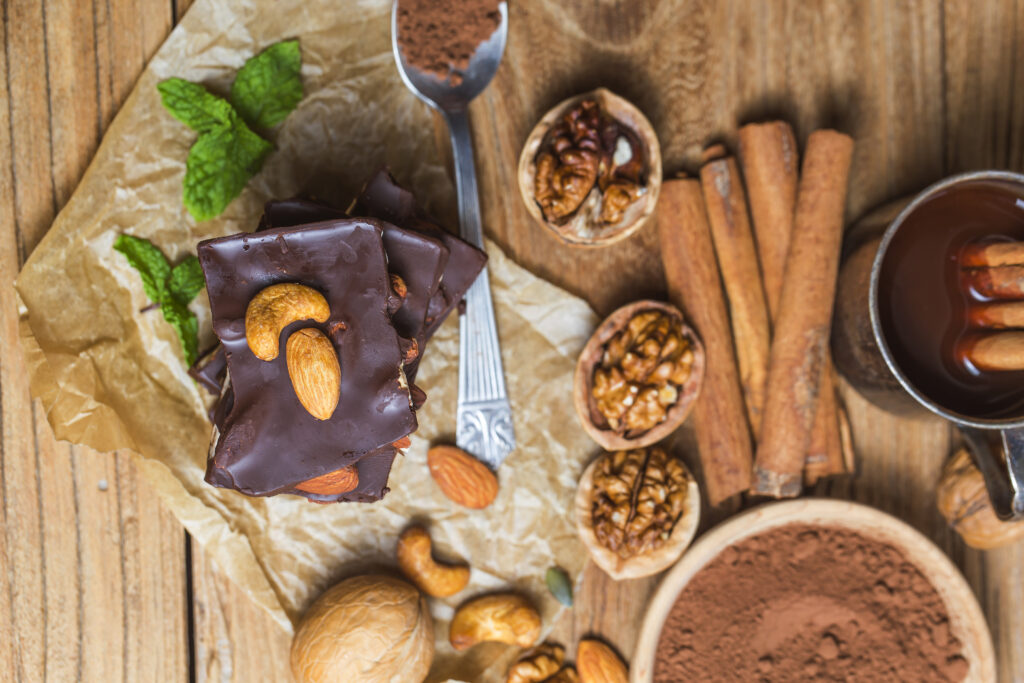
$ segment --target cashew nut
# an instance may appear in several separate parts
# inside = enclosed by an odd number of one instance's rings
[[[277,357],[279,352],[279,338],[282,330],[288,325],[296,321],[310,319],[323,323],[330,317],[330,307],[323,295],[314,289],[305,285],[294,283],[282,283],[263,288],[249,303],[246,310],[245,325],[247,343],[254,355],[264,361],[270,361]]]
[[[286,359],[289,376],[298,399],[305,409],[317,420],[328,420],[334,412],[340,399],[341,371],[336,351],[331,341],[316,328],[303,328],[292,333],[288,339],[286,347]]]
[[[449,637],[451,645],[457,650],[464,650],[480,642],[495,641],[527,647],[535,643],[540,634],[541,624],[540,616],[534,607],[522,596],[512,593],[501,593],[478,597],[466,603],[457,610],[451,622]]]
[[[438,565],[431,557],[431,540],[427,531],[421,527],[415,526],[404,531],[399,539],[397,550],[397,558],[399,566],[405,575],[423,592],[433,597],[448,597],[462,590],[467,585],[470,575],[469,566]]]

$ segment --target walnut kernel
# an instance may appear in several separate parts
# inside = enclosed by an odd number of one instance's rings
[[[592,514],[594,534],[601,544],[625,559],[656,549],[669,539],[685,508],[689,476],[681,461],[669,455],[662,447],[614,452],[599,462],[593,474]]]
[[[625,328],[608,342],[601,360],[594,372],[592,391],[597,410],[607,422],[609,428],[619,434],[637,435],[649,430],[665,420],[669,409],[678,399],[680,389],[690,376],[694,360],[694,352],[690,342],[682,333],[681,324],[661,310],[642,311],[631,318]]]
[[[599,219],[601,224],[614,225],[624,218],[626,208],[640,197],[644,190],[644,163],[642,147],[638,136],[613,117],[594,99],[586,99],[567,111],[547,135],[535,160],[534,196],[546,220],[556,223],[566,220],[578,211],[596,186],[601,195]]]

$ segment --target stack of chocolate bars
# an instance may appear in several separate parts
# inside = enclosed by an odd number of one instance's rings
[[[378,501],[386,492],[391,463],[417,426],[416,411],[427,397],[413,382],[427,341],[459,303],[486,263],[486,254],[437,226],[420,209],[411,193],[398,186],[385,168],[373,175],[348,212],[305,199],[268,202],[257,231],[204,241],[197,249],[206,280],[215,332],[222,344],[203,356],[189,373],[219,397],[212,414],[213,430],[206,482],[257,497],[286,493],[303,496],[315,502]],[[320,355],[336,353],[338,363],[326,359],[333,381],[323,381],[311,400],[301,389],[303,366],[300,345],[290,343],[297,331],[321,340]],[[281,325],[271,355],[254,350],[253,330],[260,315]],[[313,307],[296,304],[296,291],[317,301]],[[327,404],[327,411],[311,410],[307,405],[312,400]]]

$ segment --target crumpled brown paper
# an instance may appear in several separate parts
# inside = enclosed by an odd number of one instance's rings
[[[429,442],[453,437],[459,328],[452,318],[429,344],[418,378],[429,395],[408,455],[397,460],[389,481],[393,491],[379,504],[318,506],[288,495],[261,500],[210,487],[202,481],[211,427],[205,415],[210,397],[188,377],[176,334],[157,311],[139,312],[148,304],[138,276],[111,246],[121,232],[151,239],[176,263],[202,239],[254,229],[263,201],[306,191],[335,201],[353,195],[367,174],[384,162],[438,215],[451,216],[455,200],[428,109],[401,85],[390,50],[390,0],[273,0],[226,3],[199,0],[157,53],[108,131],[79,188],[25,266],[16,283],[22,302],[22,333],[35,396],[41,398],[57,437],[105,451],[126,447],[140,454],[139,467],[175,514],[228,575],[287,630],[321,591],[342,577],[384,565],[392,567],[397,534],[413,520],[426,521],[442,554],[466,559],[473,567],[471,586],[454,600],[434,601],[438,648],[432,678],[492,679],[502,649],[483,646],[457,656],[447,643],[447,620],[457,602],[480,592],[512,586],[534,597],[549,628],[561,608],[543,587],[546,568],[557,564],[577,578],[587,555],[575,535],[570,513],[576,478],[595,449],[579,426],[570,401],[573,360],[597,321],[585,303],[527,273],[489,244],[490,272],[518,446],[499,471],[501,489],[494,506],[474,513],[450,504],[430,479],[424,458]],[[202,82],[223,94],[246,57],[288,36],[301,39],[305,98],[274,134],[276,149],[258,176],[218,219],[196,224],[182,207],[181,186],[186,156],[195,135],[162,109],[155,84],[171,75]],[[202,347],[212,344],[207,297],[202,293],[191,308],[199,315]]]

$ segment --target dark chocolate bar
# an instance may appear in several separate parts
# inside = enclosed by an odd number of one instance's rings
[[[464,298],[465,294],[485,266],[487,258],[485,253],[454,235],[442,229],[420,209],[412,193],[397,184],[386,167],[372,175],[357,198],[352,214],[371,216],[419,233],[434,237],[442,242],[448,249],[449,255],[444,271],[439,292],[432,300],[427,312],[426,337],[430,337]]]
[[[204,353],[188,370],[188,374],[211,393],[220,396],[224,384],[227,365],[226,356],[222,345],[218,344]]]
[[[439,290],[441,278],[448,260],[448,250],[439,239],[383,222],[385,251],[387,255],[389,271],[401,277],[407,286],[406,300],[393,316],[393,323],[400,336],[416,340],[421,349],[426,339],[426,320],[429,303]],[[326,220],[347,217],[343,211],[313,201],[301,199],[266,202],[259,229],[286,228]]]
[[[403,372],[399,337],[386,310],[391,293],[383,241],[383,223],[372,219],[344,219],[203,241],[198,250],[210,299],[214,330],[226,349],[232,404],[220,406],[224,415],[207,473],[208,483],[237,489],[250,495],[266,495],[348,465],[416,430],[416,418]],[[284,328],[280,354],[271,362],[259,360],[250,350],[245,336],[245,314],[249,301],[263,288],[283,281],[304,284],[323,293],[331,309],[327,322],[297,321]],[[315,326],[332,341],[340,357],[341,389],[339,404],[329,420],[316,420],[297,400],[286,366],[284,342],[292,332]]]

